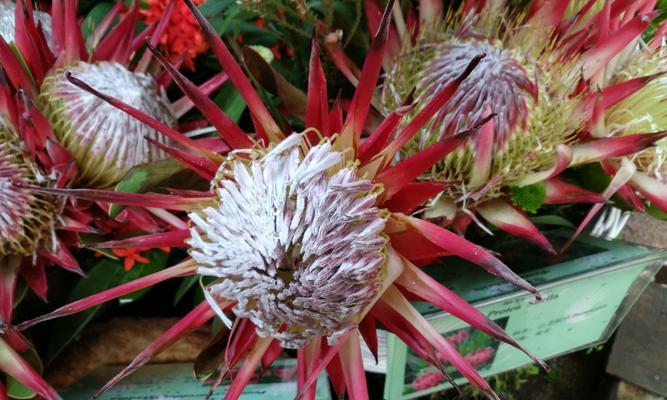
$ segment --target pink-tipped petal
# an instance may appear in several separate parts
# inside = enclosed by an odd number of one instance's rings
[[[218,169],[219,165],[209,159],[198,156],[179,149],[175,147],[167,145],[159,141],[146,136],[145,138],[148,142],[164,151],[178,161],[184,166],[201,176],[204,180],[209,181],[213,180]]]
[[[474,164],[468,186],[472,189],[476,189],[487,183],[491,172],[495,134],[494,120],[490,119],[487,123],[483,124],[475,136],[474,143]],[[484,118],[492,114],[490,108],[485,111]]]
[[[240,369],[232,381],[230,386],[225,396],[225,400],[233,400],[238,399],[246,386],[252,377],[263,356],[270,346],[273,339],[270,337],[265,338],[257,337],[254,346],[249,351]]]
[[[445,287],[408,261],[404,259],[404,273],[394,282],[406,290],[413,293],[422,299],[434,305],[464,321],[495,339],[505,342],[522,351],[537,363],[544,368],[548,368],[545,363],[538,359],[513,339],[499,326],[488,318],[475,307],[456,294]]]
[[[641,172],[636,172],[631,178],[630,182],[639,193],[653,204],[665,212],[667,212],[667,185],[660,181]]]
[[[44,301],[46,301],[47,288],[47,284],[45,270],[45,260],[38,260],[34,265],[30,259],[28,263],[24,262],[24,264],[20,270],[20,274],[28,286]]]
[[[606,189],[602,194],[606,201],[608,199],[614,194],[631,179],[636,172],[636,168],[635,164],[623,157],[621,166],[618,170]],[[576,231],[568,242],[560,250],[561,253],[566,251],[583,230],[600,210],[604,204],[602,203],[598,203],[593,206],[578,227]]]
[[[137,279],[104,291],[73,302],[57,309],[49,313],[17,325],[17,330],[22,331],[36,324],[53,319],[77,313],[102,303],[151,286],[170,279],[191,275],[195,272],[197,265],[193,260],[189,259],[174,266]]]
[[[488,384],[468,361],[421,315],[395,287],[391,287],[385,293],[382,298],[385,303],[396,311],[421,332],[424,336],[439,353],[443,357],[448,361],[473,385],[484,393],[489,399],[500,400]]]
[[[208,96],[228,80],[228,75],[223,71],[216,74],[198,87],[198,91],[202,93],[204,96]],[[175,116],[180,119],[184,115],[194,107],[193,101],[187,96],[184,96],[173,103],[172,108]],[[207,125],[208,121],[206,121]]]
[[[570,166],[574,166],[599,161],[603,161],[610,158],[627,156],[642,150],[650,146],[657,141],[667,136],[667,131],[652,133],[640,133],[616,137],[597,139],[578,144],[573,149],[572,160]]]
[[[0,260],[0,325],[8,324],[11,323],[12,317],[12,312],[14,305],[14,296],[17,278],[22,260],[20,256],[7,256]]]
[[[170,0],[167,6],[164,10],[153,31],[150,38],[149,44],[154,47],[158,45],[169,25],[175,6],[176,0]],[[150,64],[150,52],[144,52],[135,69],[135,72],[145,72]],[[147,35],[143,33],[139,35],[139,39],[146,38]]]
[[[346,386],[346,391],[350,400],[365,400],[369,398],[368,389],[365,377],[365,372],[362,359],[359,336],[358,330],[354,329],[350,337],[341,348],[339,357],[341,361],[343,375]]]
[[[326,78],[320,60],[320,49],[316,40],[312,40],[311,49],[311,54],[309,68],[309,75],[307,95],[306,116],[306,127],[313,127],[326,136],[330,135],[328,112],[329,114]]]
[[[555,147],[556,155],[556,160],[554,166],[546,170],[533,173],[528,175],[515,184],[518,186],[525,186],[537,183],[542,182],[558,175],[572,163],[573,155],[573,151],[568,145],[560,144]]]
[[[551,253],[555,253],[553,246],[539,230],[530,221],[524,214],[502,199],[492,199],[477,206],[477,210],[482,217],[500,229],[514,236],[520,237],[537,245]]]
[[[110,380],[99,390],[94,394],[93,399],[97,398],[123,379],[147,363],[154,357],[163,351],[184,336],[197,329],[216,315],[209,305],[207,301],[203,301],[185,316],[161,335],[149,345],[138,355],[134,358],[132,362]]]
[[[329,57],[337,68],[353,86],[358,87],[360,71],[354,62],[346,55],[341,46],[337,33],[330,33],[325,36],[325,41],[324,45]]]
[[[383,121],[359,147],[357,158],[363,164],[371,160],[375,155],[379,154],[384,147],[388,144],[396,128],[405,114],[409,112],[412,108],[411,106],[403,106],[390,113]]]
[[[430,199],[434,197],[441,192],[448,186],[446,183],[432,182],[419,182],[417,183],[411,183],[398,192],[390,199],[384,202],[382,206],[393,212],[398,212],[406,214],[410,214],[416,209]]]
[[[300,392],[303,388],[303,385],[316,366],[320,356],[322,348],[322,338],[318,337],[314,337],[303,347],[298,350],[298,383],[297,387]],[[303,400],[314,400],[316,393],[316,386],[315,384],[303,392]]]
[[[381,172],[377,175],[376,182],[384,185],[384,190],[383,194],[385,202],[398,193],[425,171],[464,143],[469,135],[468,133],[444,139],[416,153],[410,157],[387,169]]]
[[[544,182],[546,194],[545,204],[560,204],[583,203],[595,203],[604,202],[605,200],[603,196],[599,194],[585,190],[575,185],[570,184],[556,178],[552,178]]]
[[[322,355],[319,361],[315,366],[310,375],[303,384],[303,386],[296,395],[297,399],[300,399],[304,394],[316,381],[319,375],[340,351],[341,348],[350,337],[353,332],[349,332],[338,339],[335,344],[329,346],[326,350],[322,352]]]
[[[15,184],[16,186],[32,190],[38,192],[51,193],[66,196],[72,196],[80,199],[99,202],[108,202],[118,204],[131,206],[164,208],[174,210],[183,210],[188,211],[201,205],[205,201],[202,197],[189,198],[173,195],[146,193],[137,193],[115,192],[107,190],[85,189],[62,189],[48,188],[32,185],[23,185]]]
[[[189,238],[190,234],[189,230],[174,230],[172,231],[132,237],[127,239],[101,242],[91,243],[86,244],[82,247],[95,248],[148,248],[171,247],[181,247],[185,246],[185,240]]]
[[[456,234],[438,226],[430,222],[407,216],[398,214],[395,216],[413,228],[429,241],[454,255],[464,259],[480,266],[492,274],[534,294],[537,299],[542,298],[535,288],[515,273],[501,261],[483,248],[468,241],[464,238]]]
[[[47,400],[58,400],[62,398],[57,393],[40,375],[37,371],[36,371],[23,359],[0,337],[0,370],[11,376],[33,391]]]
[[[583,77],[587,80],[593,77],[602,71],[604,67],[632,41],[641,35],[648,26],[651,21],[657,14],[653,13],[647,15],[639,15],[609,36],[604,40],[588,51],[583,56]]]

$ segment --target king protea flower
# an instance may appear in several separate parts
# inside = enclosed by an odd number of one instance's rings
[[[10,375],[38,394],[46,398],[57,398],[56,393],[19,354],[31,347],[31,343],[11,325],[16,284],[20,276],[39,297],[46,299],[47,288],[45,266],[52,263],[72,272],[83,274],[68,247],[76,244],[75,232],[93,233],[97,231],[89,226],[90,218],[63,198],[34,190],[29,187],[61,188],[68,186],[76,173],[76,168],[73,160],[65,149],[59,145],[46,119],[22,91],[16,91],[7,81],[4,68],[0,68],[0,371]],[[0,398],[6,398],[5,387],[0,384]]]
[[[417,353],[444,373],[443,362],[449,362],[490,398],[498,398],[469,362],[412,306],[409,300],[429,301],[493,337],[526,351],[500,328],[472,306],[420,270],[416,265],[443,255],[455,255],[475,263],[494,274],[536,294],[535,290],[486,250],[437,225],[407,215],[444,187],[438,183],[418,183],[413,180],[464,142],[473,130],[448,137],[392,166],[396,154],[453,95],[481,58],[474,58],[458,78],[440,90],[404,128],[396,129],[401,119],[399,113],[392,114],[362,143],[360,139],[369,111],[385,50],[392,0],[383,15],[361,73],[361,79],[345,118],[338,103],[331,110],[317,44],[313,42],[307,99],[306,127],[303,132],[282,132],[225,45],[190,0],[186,0],[218,59],[247,104],[256,129],[255,135],[246,134],[158,52],[150,49],[221,135],[232,150],[223,156],[181,135],[159,121],[122,102],[100,93],[70,73],[68,80],[169,136],[179,147],[153,142],[211,182],[210,191],[167,194],[133,194],[96,190],[34,189],[121,204],[186,211],[188,223],[183,229],[97,244],[103,247],[187,246],[190,257],[176,266],[83,299],[20,325],[23,330],[41,321],[71,314],[168,279],[196,274],[218,278],[204,290],[207,299],[143,351],[126,369],[105,385],[100,394],[184,335],[218,315],[227,323],[227,344],[218,382],[238,365],[226,398],[238,398],[259,364],[270,365],[283,348],[297,349],[299,367],[298,389],[301,396],[313,399],[317,375],[326,369],[337,391],[357,400],[368,397],[360,349],[361,338],[377,353],[376,326],[378,322],[409,344]]]
[[[73,85],[64,78],[64,68],[72,71],[96,88],[124,101],[172,128],[176,128],[178,119],[193,107],[187,99],[170,102],[164,90],[171,82],[167,74],[162,73],[152,65],[149,52],[139,52],[147,41],[156,46],[170,27],[170,20],[175,8],[175,0],[168,2],[160,18],[152,18],[146,29],[135,35],[135,29],[140,17],[139,2],[134,0],[128,10],[121,0],[114,6],[85,41],[76,15],[77,0],[54,0],[49,14],[34,12],[28,2],[18,0],[15,6],[11,4],[3,5],[3,10],[13,8],[15,12],[9,15],[3,13],[2,22],[6,19],[17,27],[11,39],[22,56],[29,73],[22,69],[9,72],[10,81],[28,93],[47,116],[58,139],[75,158],[79,171],[76,182],[87,187],[108,188],[119,182],[133,166],[167,158],[166,153],[145,141],[144,136],[165,143],[169,142],[168,138]],[[202,89],[208,93],[218,87],[227,77],[221,72],[202,85]],[[114,25],[114,20],[123,13],[118,23]],[[2,58],[13,56],[3,51]],[[3,36],[4,43],[11,41]]]
[[[461,130],[483,123],[479,134],[441,160],[421,178],[430,181],[442,181],[451,183],[431,204],[425,215],[462,230],[473,220],[484,227],[477,215],[503,230],[526,239],[550,251],[555,251],[548,241],[529,220],[522,209],[513,203],[511,192],[518,189],[535,197],[538,205],[583,202],[602,202],[617,190],[619,178],[601,195],[592,193],[559,179],[559,174],[566,168],[638,152],[666,135],[662,131],[636,132],[649,134],[598,140],[584,132],[595,107],[590,95],[598,93],[595,78],[610,60],[641,34],[654,15],[651,1],[635,1],[623,6],[609,3],[592,11],[593,0],[581,7],[568,1],[555,2],[534,1],[526,12],[513,10],[503,2],[464,1],[458,9],[445,11],[441,0],[420,0],[419,18],[412,18],[414,11],[406,9],[407,19],[399,6],[394,9],[394,27],[390,33],[389,51],[384,60],[384,79],[375,98],[378,109],[386,115],[407,102],[419,105],[404,111],[412,115],[422,111],[429,100],[444,86],[452,82],[476,54],[485,53],[485,57],[458,90],[451,101],[435,112],[430,122],[402,151],[402,157],[408,157]],[[334,35],[328,35],[328,49],[337,65],[353,82],[357,82],[355,70],[344,56]],[[380,11],[376,1],[366,0],[365,4],[370,28],[378,25]],[[616,34],[608,35],[600,25],[612,17]],[[566,11],[574,15],[565,18]]]

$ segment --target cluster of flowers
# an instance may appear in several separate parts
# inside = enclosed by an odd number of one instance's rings
[[[317,38],[312,43],[307,94],[303,94],[305,129],[295,132],[270,112],[237,61],[192,0],[149,3],[148,11],[119,1],[85,39],[76,14],[77,0],[53,0],[49,12],[34,10],[28,1],[1,1],[0,10],[0,369],[47,399],[58,399],[57,393],[19,354],[30,346],[22,332],[40,322],[81,311],[169,279],[197,274],[215,278],[204,290],[205,300],[142,352],[133,362],[100,390],[100,394],[186,334],[218,316],[225,324],[225,353],[218,371],[217,383],[239,365],[225,398],[238,398],[258,366],[271,364],[284,348],[297,349],[299,396],[313,399],[317,377],[325,368],[336,391],[353,399],[368,398],[360,347],[361,339],[377,354],[376,325],[389,329],[436,368],[438,380],[449,379],[444,365],[451,365],[490,398],[498,398],[473,366],[489,354],[465,358],[409,302],[428,301],[490,336],[528,353],[497,325],[418,267],[441,256],[459,256],[536,295],[540,294],[494,255],[460,236],[472,222],[485,229],[484,221],[551,251],[556,251],[526,216],[527,204],[516,201],[516,192],[529,193],[539,204],[595,203],[577,234],[614,193],[640,211],[651,205],[667,211],[667,172],[663,100],[667,95],[663,71],[663,24],[649,43],[641,37],[655,16],[655,1],[535,1],[520,11],[496,2],[466,0],[455,10],[436,0],[420,0],[418,9],[401,8],[397,2],[363,1],[372,43],[360,69],[345,55],[337,33],[320,32],[326,53],[356,88],[349,102],[330,101]],[[14,289],[19,275],[39,296],[46,297],[45,265],[52,263],[82,273],[69,249],[82,247],[78,233],[108,234],[113,240],[95,243],[96,248],[127,249],[185,247],[189,256],[179,264],[66,305],[46,315],[15,325],[12,320]],[[207,191],[166,189],[160,193],[122,193],[112,189],[134,166],[174,158],[209,183]],[[246,102],[253,129],[246,133],[207,96],[229,80]],[[603,193],[593,193],[568,182],[562,174],[567,168],[596,163],[612,178]],[[178,71],[179,64],[192,67],[192,56],[209,47],[224,71],[198,86]],[[195,106],[219,135],[197,139],[184,134],[178,119]],[[164,92],[173,82],[186,96],[171,103]],[[137,35],[135,27],[142,14],[149,25]],[[109,213],[112,204],[125,206],[120,213]],[[137,260],[136,251],[116,251]],[[127,238],[126,233],[139,230],[146,233]]]

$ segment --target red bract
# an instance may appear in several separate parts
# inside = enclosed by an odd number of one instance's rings
[[[648,182],[644,175],[627,173],[618,159],[646,149],[665,136],[665,127],[635,124],[633,134],[615,138],[609,130],[594,132],[611,107],[654,80],[658,69],[653,66],[642,79],[609,78],[609,71],[623,69],[640,49],[641,34],[655,16],[655,1],[604,2],[534,1],[524,10],[512,9],[503,2],[466,1],[457,8],[448,9],[441,0],[419,1],[419,10],[395,7],[383,64],[384,70],[383,83],[378,86],[375,104],[387,116],[406,103],[414,105],[407,113],[416,117],[444,86],[454,81],[472,59],[480,54],[487,55],[449,102],[439,105],[428,122],[402,148],[400,157],[408,157],[462,130],[481,125],[479,132],[462,147],[442,158],[422,176],[421,180],[443,182],[447,186],[432,202],[424,215],[447,226],[462,227],[473,221],[485,230],[482,219],[513,235],[522,237],[551,252],[556,250],[531,222],[524,211],[541,205],[586,202],[598,203],[593,210],[633,179],[645,198],[660,205],[661,187]],[[566,168],[599,162],[613,175],[626,178],[622,183],[618,180],[602,194],[593,193],[563,181],[561,174]],[[356,85],[358,72],[342,51],[336,36],[329,34],[326,48],[339,69]],[[366,0],[364,4],[369,28],[376,29],[381,18],[380,1]],[[627,118],[626,107],[620,106],[615,115],[619,119]],[[657,106],[660,96],[646,95],[646,102]],[[626,197],[636,197],[632,190],[625,190]],[[662,29],[653,43],[658,43],[663,34]]]
[[[195,274],[212,275],[219,279],[204,290],[207,299],[136,357],[132,363],[102,389],[101,393],[142,365],[179,338],[210,320],[216,314],[228,324],[228,345],[218,381],[240,364],[225,398],[238,398],[260,363],[265,367],[278,357],[280,346],[298,349],[298,396],[313,399],[316,377],[326,368],[334,385],[354,400],[368,397],[360,349],[361,337],[377,353],[376,327],[377,321],[409,344],[416,353],[444,372],[443,359],[452,364],[471,382],[491,398],[498,398],[466,359],[411,305],[406,296],[430,302],[495,338],[526,351],[484,315],[415,266],[413,262],[446,254],[459,256],[537,295],[536,290],[489,252],[440,227],[398,212],[416,206],[434,188],[414,184],[414,179],[440,159],[458,148],[473,131],[447,138],[393,166],[394,155],[437,110],[427,105],[403,130],[390,123],[372,135],[384,136],[360,159],[361,135],[369,112],[386,45],[392,1],[386,7],[361,73],[360,82],[345,118],[337,103],[331,110],[317,44],[313,43],[307,99],[307,129],[299,134],[280,129],[225,45],[191,1],[187,1],[217,58],[248,105],[256,130],[255,135],[245,133],[155,50],[151,49],[183,90],[218,130],[232,151],[225,156],[201,146],[132,107],[97,91],[72,74],[68,80],[164,133],[181,146],[159,145],[211,183],[211,191],[172,194],[128,194],[96,190],[35,188],[46,193],[69,195],[84,199],[151,208],[188,211],[189,228],[106,243],[109,247],[147,247],[186,242],[190,257],[178,265],[75,302],[19,326],[22,330],[43,321],[77,312],[168,279]],[[476,57],[459,77],[435,96],[432,104],[446,104],[481,59]],[[428,249],[431,253],[418,255],[402,249]],[[404,196],[407,189],[417,195]]]

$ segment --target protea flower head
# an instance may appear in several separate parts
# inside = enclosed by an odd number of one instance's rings
[[[197,274],[218,278],[203,290],[207,299],[136,357],[130,365],[104,387],[104,391],[185,334],[218,315],[227,325],[227,348],[218,381],[240,364],[225,398],[238,398],[260,362],[265,366],[275,360],[283,347],[297,349],[299,368],[299,396],[314,398],[314,382],[325,367],[337,391],[352,398],[368,398],[360,350],[361,338],[377,352],[376,322],[398,335],[420,355],[444,372],[443,362],[451,363],[471,382],[492,398],[498,398],[466,359],[415,310],[407,298],[432,302],[495,338],[522,348],[494,323],[414,265],[445,255],[458,255],[527,290],[536,291],[489,252],[434,224],[406,215],[443,188],[443,184],[414,182],[415,178],[460,145],[473,130],[447,138],[393,166],[395,155],[452,96],[480,60],[476,57],[456,80],[445,87],[405,128],[396,129],[402,115],[393,112],[362,144],[360,139],[370,108],[374,87],[379,77],[393,1],[389,2],[363,67],[360,82],[345,116],[337,102],[331,110],[317,43],[312,44],[305,131],[281,130],[220,38],[190,1],[186,1],[202,27],[214,53],[248,105],[257,133],[247,135],[158,52],[151,49],[181,88],[216,127],[231,150],[225,154],[215,153],[132,107],[99,92],[72,74],[67,79],[166,134],[180,147],[154,143],[211,182],[210,191],[167,194],[133,194],[96,190],[39,190],[116,203],[187,211],[187,223],[183,229],[97,244],[103,247],[187,246],[190,257],[178,265],[78,301],[20,326],[22,330],[39,322],[76,312],[173,277]]]
[[[73,245],[75,232],[96,232],[88,224],[89,220],[85,214],[74,209],[69,201],[31,188],[61,188],[68,185],[76,173],[76,166],[66,150],[55,142],[55,137],[44,117],[26,95],[9,84],[6,78],[4,69],[0,68],[0,371],[9,374],[38,394],[47,398],[56,398],[55,392],[19,354],[32,346],[12,325],[15,289],[19,276],[39,296],[45,300],[47,291],[45,269],[46,264],[56,264],[72,272],[83,273],[68,248]],[[0,397],[5,396],[5,387],[0,386]]]
[[[424,175],[423,179],[450,182],[450,186],[432,202],[425,215],[460,228],[473,220],[483,227],[478,215],[500,228],[553,251],[551,245],[526,217],[525,210],[534,211],[532,205],[603,201],[609,196],[592,193],[560,180],[557,175],[566,168],[639,151],[664,135],[654,132],[651,136],[626,138],[625,142],[595,139],[584,133],[594,109],[590,95],[598,90],[597,78],[604,64],[618,54],[642,32],[654,15],[648,1],[639,1],[628,7],[605,5],[592,9],[593,3],[548,2],[534,1],[525,11],[512,9],[503,2],[465,1],[456,9],[446,9],[439,0],[420,1],[419,18],[404,19],[403,15],[415,15],[415,11],[396,8],[389,52],[384,59],[385,74],[376,96],[378,108],[385,115],[403,104],[418,104],[407,113],[414,114],[420,112],[437,91],[452,81],[471,59],[479,54],[487,55],[454,95],[453,101],[439,109],[427,126],[403,149],[402,156],[406,157],[462,130],[482,124],[479,135],[443,159]],[[342,53],[335,38],[329,34],[328,49],[339,68],[355,81],[355,71]],[[379,11],[376,1],[368,0],[365,4],[370,28],[378,25]],[[608,35],[599,27],[608,13],[617,20],[616,35]],[[531,207],[526,206],[512,196],[518,192],[529,199]]]
[[[44,30],[37,29],[41,14],[32,11],[31,6],[22,0],[16,3],[13,19],[16,26],[16,47],[22,55],[32,80],[17,70],[9,76],[13,83],[27,92],[49,119],[57,138],[75,158],[79,171],[77,183],[90,187],[107,188],[116,184],[134,166],[167,158],[166,154],[158,148],[148,145],[144,136],[167,144],[169,140],[154,129],[146,127],[130,117],[69,83],[64,77],[64,70],[70,70],[85,79],[97,89],[108,93],[139,109],[173,128],[177,127],[177,120],[193,106],[186,100],[171,103],[166,97],[165,88],[171,83],[167,75],[158,73],[151,63],[150,53],[139,51],[147,41],[156,46],[170,26],[170,20],[175,8],[175,0],[167,3],[161,18],[153,18],[146,29],[135,35],[135,30],[140,14],[138,2],[134,1],[128,9],[123,2],[117,2],[84,42],[81,25],[76,18],[77,0],[62,0],[53,2],[50,14],[42,17],[51,19],[53,45],[49,48]],[[216,88],[226,79],[224,74],[217,74],[201,87],[208,92]],[[114,19],[122,13],[120,21],[113,26]]]
[[[589,123],[589,130],[593,136],[602,138],[619,137],[641,133],[661,132],[667,130],[667,114],[663,106],[667,98],[667,79],[663,76],[667,66],[664,45],[664,37],[667,26],[663,23],[651,41],[647,42],[639,37],[611,62],[601,73],[599,79],[606,87],[598,103],[598,111]],[[661,139],[656,145],[630,157],[636,170],[619,190],[618,194],[630,205],[642,212],[648,203],[657,207],[663,211],[667,211],[667,140]],[[623,159],[606,160],[602,165],[605,171],[612,175],[618,170]]]
[[[18,142],[18,136],[7,123],[0,119],[0,200],[3,205],[3,212],[0,218],[0,234],[2,238],[0,245],[0,256],[15,255],[23,255],[28,256],[34,254],[36,248],[50,235],[54,222],[56,204],[49,197],[42,194],[35,194],[14,184],[19,183],[23,185],[40,183],[47,180],[34,163],[26,158]]]

